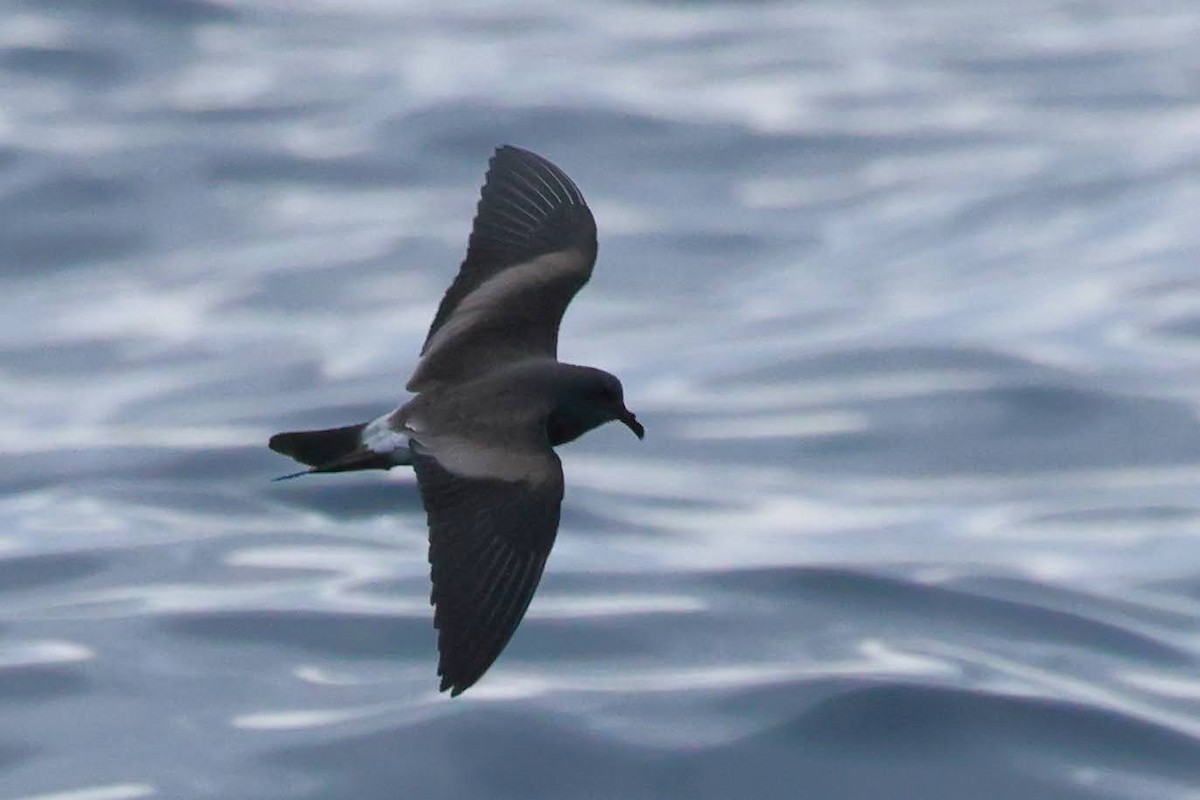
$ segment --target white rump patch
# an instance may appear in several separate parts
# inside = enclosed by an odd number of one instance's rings
[[[392,411],[367,424],[361,434],[362,445],[373,452],[379,454],[390,454],[400,450],[407,451],[411,432],[405,429],[399,430],[393,429],[389,423],[392,416]]]

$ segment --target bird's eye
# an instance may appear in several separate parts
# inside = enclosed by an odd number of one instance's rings
[[[618,392],[612,385],[606,384],[599,384],[596,389],[596,398],[607,403],[614,401],[618,398]]]

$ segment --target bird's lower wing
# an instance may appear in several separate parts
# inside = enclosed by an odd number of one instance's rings
[[[547,447],[542,471],[528,479],[508,480],[487,476],[466,477],[445,467],[432,452],[413,441],[413,462],[429,524],[429,556],[433,586],[431,600],[435,607],[435,624],[438,634],[440,688],[456,696],[476,682],[502,652],[523,617],[537,587],[556,536],[563,493],[563,479],[560,461]]]

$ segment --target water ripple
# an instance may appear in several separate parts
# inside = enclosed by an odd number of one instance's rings
[[[1200,578],[1194,556],[1200,510],[1197,229],[1196,6],[1181,0],[1134,6],[1101,0],[1065,12],[1037,3],[795,3],[529,2],[493,7],[384,2],[238,0],[16,0],[0,31],[0,240],[0,707],[0,795],[28,800],[356,797],[873,797],[1085,799],[1191,796],[1198,781]],[[438,300],[460,260],[484,160],[502,140],[546,152],[583,186],[601,227],[600,263],[563,324],[562,357],[616,371],[649,436],[603,429],[562,450],[568,488],[561,533],[537,598],[503,658],[479,685],[453,703],[437,695],[423,507],[411,474],[340,475],[270,484],[287,467],[263,445],[273,431],[364,421],[396,405]]]

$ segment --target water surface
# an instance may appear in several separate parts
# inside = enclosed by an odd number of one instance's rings
[[[1200,10],[1191,3],[776,2],[443,4],[332,0],[12,0],[0,38],[0,796],[30,800],[353,798],[1186,798],[1200,785],[1200,423],[1200,234],[1195,211],[1200,201]],[[563,325],[562,357],[616,371],[649,434],[642,444],[614,425],[562,450],[569,486],[561,534],[541,589],[511,646],[481,683],[453,702],[437,694],[423,514],[411,475],[369,473],[269,484],[289,466],[263,446],[273,431],[362,421],[395,405],[438,301],[458,265],[487,157],[503,141],[546,153],[581,185],[600,223],[600,264]]]

